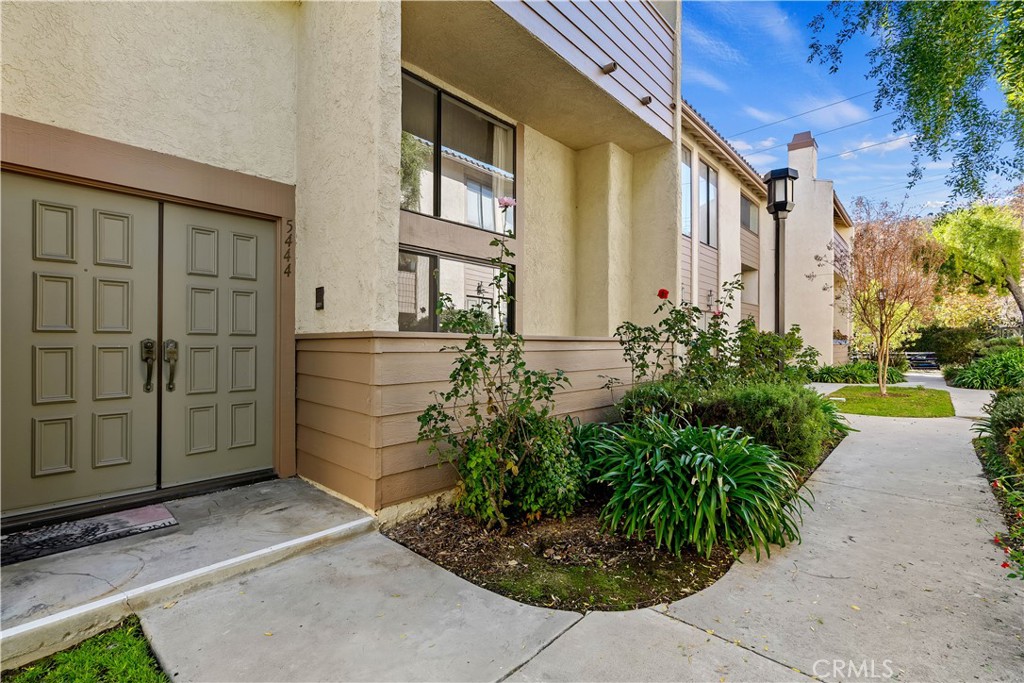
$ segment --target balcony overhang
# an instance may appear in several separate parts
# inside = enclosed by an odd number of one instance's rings
[[[448,83],[505,115],[533,128],[573,149],[580,150],[611,141],[632,153],[672,142],[577,69],[493,2],[402,2],[402,60]]]

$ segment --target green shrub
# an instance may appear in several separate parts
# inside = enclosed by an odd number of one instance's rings
[[[978,359],[952,373],[949,380],[952,385],[958,387],[976,389],[997,389],[1005,387],[1024,387],[1024,348],[1020,348]]]
[[[1024,388],[1000,389],[993,398],[983,409],[987,417],[976,424],[974,430],[988,438],[995,453],[1002,458],[1011,473],[1020,475],[1024,473],[1024,438],[1021,434],[1024,429]]]
[[[1021,337],[997,337],[986,340],[982,343],[981,347],[978,351],[978,356],[985,357],[1021,348],[1024,344]]]
[[[565,420],[530,412],[520,420],[517,428],[509,431],[512,436],[506,448],[524,455],[517,475],[509,481],[510,512],[515,517],[535,519],[545,516],[563,519],[574,511],[583,497],[585,486],[585,472],[581,458],[572,446],[571,427]]]
[[[647,416],[670,415],[681,418],[688,412],[690,403],[698,394],[697,390],[672,376],[655,381],[642,383],[634,386],[622,397],[617,405],[622,420],[627,421],[641,420]]]
[[[563,516],[572,511],[582,495],[582,470],[577,456],[571,451],[568,425],[551,417],[554,391],[570,384],[563,371],[547,372],[526,367],[523,336],[511,332],[506,325],[490,325],[485,338],[480,331],[471,330],[466,340],[441,350],[455,352],[447,390],[432,392],[434,400],[419,416],[419,441],[429,441],[429,451],[437,456],[441,463],[452,463],[460,474],[455,505],[462,511],[504,531],[509,527],[509,514],[516,518],[536,518],[544,514]],[[491,282],[497,303],[491,307],[491,314],[513,302],[506,288],[512,277],[510,265],[513,255],[504,237],[497,237],[490,243],[498,249],[498,255],[490,261],[496,272]]]
[[[707,425],[726,425],[741,428],[755,440],[778,451],[781,457],[806,469],[814,468],[820,461],[826,444],[836,438],[833,426],[823,407],[822,397],[816,392],[801,386],[782,384],[758,384],[725,389],[693,403],[687,418],[691,423],[696,422]]]
[[[979,347],[982,330],[974,327],[953,328],[938,326],[928,326],[919,330],[919,336],[912,344],[911,350],[923,352],[934,352],[940,365],[961,365],[970,361]]]
[[[769,447],[756,443],[737,428],[688,426],[680,430],[668,415],[605,428],[608,437],[596,443],[592,466],[597,483],[609,486],[611,495],[600,516],[608,529],[639,539],[652,534],[654,545],[678,554],[688,545],[708,557],[716,546],[723,543],[735,553],[752,546],[759,560],[762,549],[770,555],[770,546],[800,540],[801,505],[807,501],[798,493],[794,468],[780,459]]]
[[[878,381],[878,364],[873,361],[856,361],[837,366],[825,366],[815,369],[810,376],[811,381],[857,384],[872,384]],[[887,382],[891,384],[905,382],[906,378],[901,370],[891,365],[887,370]]]

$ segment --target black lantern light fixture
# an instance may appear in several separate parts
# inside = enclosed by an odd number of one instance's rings
[[[783,334],[782,306],[783,284],[781,265],[781,233],[784,227],[786,219],[795,206],[794,197],[795,180],[800,176],[795,169],[788,168],[776,169],[766,174],[762,178],[767,187],[767,211],[773,216],[775,223],[775,264],[776,284],[775,288],[776,300],[775,311],[776,331],[779,335]]]

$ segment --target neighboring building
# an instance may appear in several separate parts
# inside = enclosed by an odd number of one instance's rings
[[[489,261],[496,230],[511,229],[516,305],[503,315],[526,339],[530,364],[566,370],[573,386],[557,396],[557,412],[591,420],[605,415],[613,401],[602,376],[629,377],[613,332],[622,321],[650,322],[662,286],[701,306],[735,275],[746,283],[739,311],[774,327],[773,242],[759,238],[769,224],[758,175],[690,107],[680,104],[679,3],[383,2],[125,3],[3,2],[2,136],[2,509],[5,527],[276,476],[301,475],[376,513],[450,488],[455,478],[417,443],[417,416],[449,374],[452,354],[437,351],[453,337],[439,332],[434,307],[443,292],[459,306],[484,307],[493,299]],[[502,195],[514,195],[519,205],[503,214],[496,205]]]
[[[817,174],[818,146],[809,131],[795,134],[788,146],[789,166],[797,170],[800,176],[795,182],[794,194],[796,205],[786,221],[784,256],[783,320],[787,328],[793,324],[799,324],[806,343],[819,351],[822,365],[841,364],[847,361],[852,325],[846,290],[850,277],[853,222],[834,190],[832,181],[819,179]]]

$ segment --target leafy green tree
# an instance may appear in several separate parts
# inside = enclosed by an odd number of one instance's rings
[[[993,289],[1001,293],[1009,291],[1024,318],[1024,296],[1020,283],[1024,253],[1024,223],[1009,207],[980,204],[948,214],[935,224],[932,235],[946,247],[947,258],[942,267],[943,274],[954,280],[964,278],[978,291]]]
[[[833,74],[840,68],[844,50],[855,37],[863,35],[876,45],[866,53],[871,67],[866,77],[876,83],[875,111],[887,106],[895,110],[894,130],[912,135],[913,164],[910,176],[913,183],[922,176],[921,157],[937,160],[945,153],[952,153],[952,165],[947,181],[955,196],[982,196],[986,177],[994,171],[1011,180],[1024,177],[1024,4],[1018,0],[939,0],[843,2],[831,1],[826,12],[816,16],[809,25],[814,33],[809,60],[829,65]],[[985,101],[986,88],[994,78],[1003,93],[1002,107],[992,107]],[[828,26],[827,13],[840,23],[830,43],[822,40]],[[998,152],[1005,141],[1010,143],[1010,153]]]

